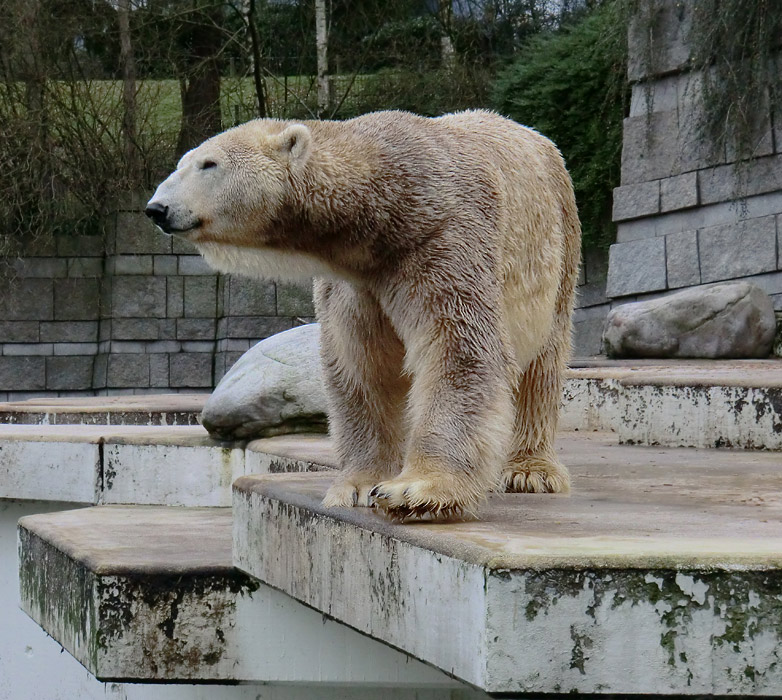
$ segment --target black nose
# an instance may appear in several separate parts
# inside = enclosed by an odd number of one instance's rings
[[[165,231],[167,228],[167,221],[168,207],[156,202],[148,204],[145,210],[145,214],[153,220],[155,224]]]

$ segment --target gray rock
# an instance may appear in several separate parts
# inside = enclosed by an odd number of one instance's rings
[[[758,358],[768,356],[771,350],[775,331],[775,318],[771,298],[757,287],[747,282],[738,282],[691,289],[649,301],[630,303],[612,310],[607,319],[603,337],[604,346],[608,355],[614,357],[688,358]]]
[[[221,439],[250,439],[288,433],[307,432],[326,432],[327,401],[320,360],[320,324],[309,324],[288,330],[263,340],[247,351],[225,375],[208,400],[202,413],[202,423],[213,437]]]

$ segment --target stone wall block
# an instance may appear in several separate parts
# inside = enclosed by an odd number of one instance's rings
[[[0,321],[0,342],[5,343],[34,343],[41,341],[40,332],[40,324],[36,321]]]
[[[642,116],[656,112],[678,111],[678,97],[679,87],[682,77],[678,75],[665,77],[651,82],[635,83],[632,87],[629,116],[633,117]]]
[[[184,281],[182,277],[174,276],[170,276],[166,278],[167,283],[166,316],[169,318],[178,318],[183,316],[184,312]]]
[[[101,277],[104,273],[104,259],[96,257],[76,257],[67,259],[67,275],[70,277]]]
[[[66,321],[44,322],[40,323],[40,342],[66,343],[93,343],[98,341],[99,322],[96,320],[92,321]]]
[[[28,257],[15,259],[12,264],[13,274],[19,278],[43,278],[47,279],[67,276],[67,259],[51,257]]]
[[[214,340],[216,331],[216,319],[212,318],[183,318],[176,321],[176,338],[179,340]]]
[[[686,66],[690,55],[687,39],[692,22],[691,6],[687,3],[673,0],[648,0],[634,17],[628,32],[628,78],[632,82],[651,75],[657,75],[678,70]],[[654,48],[650,53],[646,47],[649,40]]]
[[[54,345],[50,343],[38,343],[7,343],[2,346],[2,354],[5,356],[44,356],[53,354],[54,350]]]
[[[698,254],[697,231],[688,231],[666,236],[666,256],[668,288],[670,289],[700,284],[700,266]]]
[[[214,317],[216,313],[217,297],[217,278],[213,275],[208,276],[193,276],[184,278],[184,317],[193,318]]]
[[[159,254],[167,254],[172,252],[172,237],[164,235],[142,212],[118,212],[116,222],[116,236],[115,251],[118,255]]]
[[[610,298],[666,289],[665,237],[658,237],[611,245],[609,253],[609,266],[606,293]]]
[[[112,285],[112,309],[114,318],[142,317],[149,317],[156,318],[165,317],[167,304],[167,289],[166,278],[153,276],[120,276],[114,278]]]
[[[185,276],[194,275],[215,275],[216,273],[206,262],[200,255],[180,255],[178,258],[178,273]]]
[[[153,318],[134,318],[124,319],[120,318],[113,321],[112,334],[113,340],[157,340],[160,336],[160,320]]]
[[[170,387],[175,388],[213,388],[213,353],[184,352],[177,354],[171,354],[170,359]]]
[[[159,338],[162,340],[172,340],[176,338],[177,319],[170,319],[166,318],[159,321]]]
[[[774,154],[774,139],[769,96],[767,90],[761,103],[751,115],[754,117],[750,144],[750,151],[753,157],[759,157]],[[728,139],[726,146],[726,161],[731,162],[737,160],[738,155],[736,139]]]
[[[652,180],[653,181],[618,187],[613,190],[613,221],[619,221],[633,219],[656,214],[660,211],[660,180]]]
[[[227,312],[228,316],[271,315],[276,314],[276,291],[274,282],[264,281],[240,277],[230,276],[228,281],[229,291],[229,303]]]
[[[176,255],[199,255],[198,251],[194,245],[185,239],[178,237],[172,237],[172,252]]]
[[[107,379],[107,387],[112,388],[126,388],[148,387],[150,382],[150,375],[149,356],[145,354],[110,354],[108,358]]]
[[[38,391],[46,389],[46,377],[45,364],[46,358],[42,356],[18,356],[14,357],[2,356],[0,360],[0,391]]]
[[[99,345],[97,342],[64,342],[62,343],[53,343],[53,356],[94,355],[98,353]]]
[[[90,355],[85,356],[74,355],[68,356],[46,357],[46,390],[72,391],[79,390],[87,390],[92,388],[94,356]]]
[[[310,280],[306,282],[278,282],[276,285],[276,311],[278,316],[313,316],[315,313],[314,309],[312,281]]]
[[[178,257],[175,255],[155,255],[153,261],[153,273],[156,275],[176,275],[178,267]]]
[[[677,176],[660,180],[660,206],[661,212],[667,212],[697,206],[698,202],[698,180],[696,171]]]
[[[112,258],[113,275],[151,275],[153,272],[153,256],[149,255],[117,255]]]
[[[29,278],[12,280],[6,279],[0,281],[0,320],[19,321],[52,320],[54,315],[53,291],[54,287],[54,280],[46,279]]]
[[[734,279],[775,270],[777,262],[776,239],[776,216],[767,216],[741,221],[737,223],[711,227],[698,232],[698,241],[702,283],[707,283],[716,281]]]
[[[108,358],[108,354],[99,354],[94,357],[93,364],[92,387],[94,389],[105,389],[107,385],[107,378]]]
[[[700,199],[703,204],[722,202],[733,200],[741,196],[749,196],[782,190],[782,155],[775,155],[758,159],[749,164],[747,172],[738,176],[733,165],[725,165],[702,171],[698,173],[699,181]]]
[[[219,363],[221,373],[219,377],[215,375],[215,383],[219,381],[243,355],[245,353],[238,351],[227,351],[229,352],[218,353],[215,357],[215,362],[216,368]]]
[[[270,316],[260,316],[236,317],[232,316],[221,320],[225,322],[218,325],[218,338],[247,338],[257,340],[265,338],[293,327],[293,319],[284,317]]]
[[[624,120],[621,179],[624,186],[672,176],[681,173],[679,152],[676,139],[678,131],[678,116],[674,110],[636,117],[629,117]]]
[[[168,388],[170,386],[169,375],[169,353],[157,353],[149,356],[150,387]]]
[[[54,280],[54,315],[57,320],[97,320],[100,316],[101,297],[99,280],[95,278],[68,278]]]

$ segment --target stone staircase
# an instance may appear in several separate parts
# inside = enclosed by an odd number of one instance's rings
[[[26,402],[0,410],[0,499],[18,503],[19,593],[23,610],[96,677],[127,698],[178,698],[176,687],[134,684],[209,683],[207,698],[243,698],[256,687],[272,697],[461,699],[522,694],[780,695],[782,691],[782,431],[781,364],[616,363],[575,367],[568,382],[559,452],[573,472],[573,495],[492,494],[475,522],[396,524],[367,509],[324,509],[319,505],[335,464],[327,436],[285,436],[242,443],[216,443],[195,422],[203,397],[132,397]],[[15,673],[14,652],[0,635],[0,672]],[[763,446],[762,450],[668,446],[677,444]],[[63,511],[42,513],[50,501],[64,501]],[[16,522],[0,518],[0,540]],[[744,397],[744,405],[729,404],[733,391]]]

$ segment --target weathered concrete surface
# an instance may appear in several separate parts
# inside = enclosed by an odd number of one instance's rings
[[[368,509],[325,509],[319,504],[331,477],[318,474],[283,474],[240,478],[234,486],[234,563],[242,570],[349,625],[490,692],[705,694],[773,695],[782,693],[782,497],[782,462],[772,453],[627,447],[616,445],[610,435],[562,436],[558,449],[573,474],[573,497],[520,494],[491,496],[478,522],[394,525]],[[314,458],[302,450],[301,459],[306,463]]]
[[[163,426],[180,425],[199,425],[198,417],[209,394],[183,394],[149,394],[145,395],[31,399],[19,402],[0,403],[0,423],[58,425],[73,424]]]
[[[322,616],[233,568],[231,561],[231,510],[112,506],[25,517],[19,523],[20,585],[22,608],[99,679],[134,681],[233,681],[307,684],[328,683],[364,686],[391,685],[403,688],[462,688],[442,673]],[[479,696],[467,690],[465,699]]]
[[[560,425],[565,430],[610,430],[616,432],[622,442],[630,444],[656,444],[668,446],[722,447],[782,450],[782,360],[754,361],[635,361],[581,363],[587,366],[570,369],[565,386]]]
[[[339,468],[331,441],[320,435],[279,436],[251,441],[246,446],[245,455],[246,473],[250,474],[332,470]],[[309,457],[308,461],[302,461],[300,457],[303,453]]]
[[[0,425],[0,498],[13,499],[67,500],[80,503],[125,503],[202,506],[226,506],[230,504],[230,487],[233,480],[245,472],[243,443],[222,443],[210,439],[202,426],[173,426],[165,427],[74,425]]]

